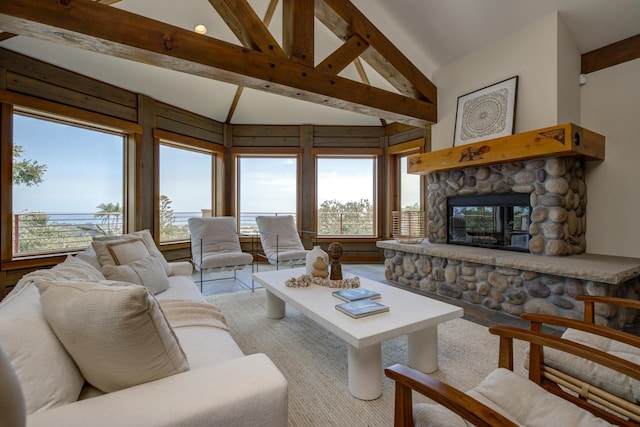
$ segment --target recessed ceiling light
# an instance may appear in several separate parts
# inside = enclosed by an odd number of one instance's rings
[[[207,30],[206,26],[202,24],[199,24],[195,26],[194,31],[199,34],[205,34]]]

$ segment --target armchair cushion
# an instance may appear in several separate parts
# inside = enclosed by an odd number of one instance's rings
[[[640,403],[640,381],[609,368],[600,365],[594,362],[581,358],[551,348],[545,349],[544,356],[545,364],[560,371],[607,391],[628,401]],[[569,340],[592,347],[640,365],[640,348],[629,345],[615,340],[570,328],[563,333],[562,337]]]
[[[270,263],[274,264],[277,260],[278,263],[289,263],[293,261],[306,260],[306,256],[307,252],[302,243],[300,237],[296,228],[293,216],[289,215],[284,215],[280,216],[256,216],[256,222],[259,229],[262,246],[265,253]]]
[[[73,359],[87,381],[104,392],[110,392],[162,378],[188,370],[188,362],[173,331],[154,297],[144,287],[121,282],[108,281],[90,282],[78,280],[53,281],[44,279],[36,279],[43,313],[58,338]]]
[[[498,368],[492,372],[475,388],[466,393],[483,404],[493,409],[517,424],[532,427],[548,427],[553,425],[574,426],[611,426],[608,422],[596,417],[589,412],[545,390],[533,382],[509,370],[502,368]],[[427,404],[415,404],[414,409],[414,422],[416,427],[437,426],[445,425],[466,427],[470,425],[457,415],[453,413],[446,414],[444,408],[439,405]]]
[[[250,254],[242,252],[237,232],[235,217],[212,217],[198,218],[194,217],[188,219],[191,236],[192,257],[197,270],[220,269],[228,268],[232,269],[236,267],[251,264],[254,257]]]

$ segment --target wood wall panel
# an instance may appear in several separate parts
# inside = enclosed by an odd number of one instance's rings
[[[121,119],[135,122],[137,118],[137,109],[119,104],[69,89],[51,84],[12,72],[7,72],[6,81],[6,86],[7,90],[27,95],[70,106],[94,112],[107,115]]]
[[[352,137],[316,137],[314,140],[314,148],[380,148],[380,138]]]
[[[343,138],[354,137],[368,137],[379,138],[385,136],[384,128],[377,126],[359,126],[355,127],[341,126],[314,126],[314,138],[325,137],[339,137]]]
[[[171,105],[159,102],[157,104],[157,116],[167,118],[178,122],[183,123],[195,128],[199,128],[214,133],[221,135],[224,133],[224,125],[221,123],[208,118]]]
[[[402,143],[421,138],[425,138],[428,134],[429,136],[431,131],[420,128],[411,128],[392,135],[389,135],[388,140],[388,145],[391,147]],[[452,143],[453,146],[453,140]]]
[[[233,146],[236,147],[299,147],[300,143],[300,139],[299,136],[295,137],[274,137],[266,136],[238,137],[234,136],[233,141]]]
[[[213,131],[191,126],[182,122],[160,116],[156,116],[155,124],[157,128],[174,133],[175,133],[210,142],[217,144],[222,145],[224,141],[223,134],[219,133]]]
[[[133,92],[64,69],[11,51],[6,49],[0,48],[0,66],[13,71],[18,72],[22,75],[38,80],[46,81],[53,85],[66,88],[71,88],[76,92],[82,93],[121,105],[133,108],[137,108],[137,95]]]
[[[234,137],[299,137],[300,133],[300,127],[287,125],[287,126],[246,125],[245,125],[233,125],[233,133]]]

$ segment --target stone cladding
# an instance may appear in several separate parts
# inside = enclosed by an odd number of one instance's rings
[[[572,157],[561,157],[503,164],[430,173],[428,177],[427,204],[427,237],[431,243],[446,243],[447,217],[447,197],[454,196],[514,193],[530,193],[531,215],[529,249],[530,253],[538,255],[559,256],[586,253],[586,213],[587,197],[584,162]]]
[[[583,304],[573,298],[578,295],[602,295],[622,297],[637,300],[640,293],[640,283],[638,276],[616,285],[589,280],[578,279],[512,268],[489,265],[436,256],[426,255],[384,248],[386,279],[431,293],[461,300],[515,316],[519,316],[524,313],[542,313],[577,319],[583,319]],[[596,304],[596,322],[619,329],[634,322],[637,311],[618,307]]]

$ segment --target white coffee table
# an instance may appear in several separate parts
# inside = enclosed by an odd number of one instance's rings
[[[408,364],[415,369],[427,373],[436,371],[438,367],[437,325],[446,321],[461,317],[464,309],[375,281],[360,277],[360,286],[380,292],[381,297],[378,301],[390,307],[388,312],[355,319],[335,309],[335,305],[344,302],[331,295],[337,289],[315,285],[305,288],[294,288],[285,286],[286,280],[293,277],[299,277],[305,273],[305,268],[298,268],[256,273],[252,277],[266,289],[267,307],[267,317],[273,319],[283,318],[285,314],[285,304],[288,303],[348,344],[348,378],[349,390],[353,396],[363,400],[374,400],[382,394],[382,377],[381,342],[403,335],[408,335]],[[353,277],[350,273],[344,272],[344,278]]]

